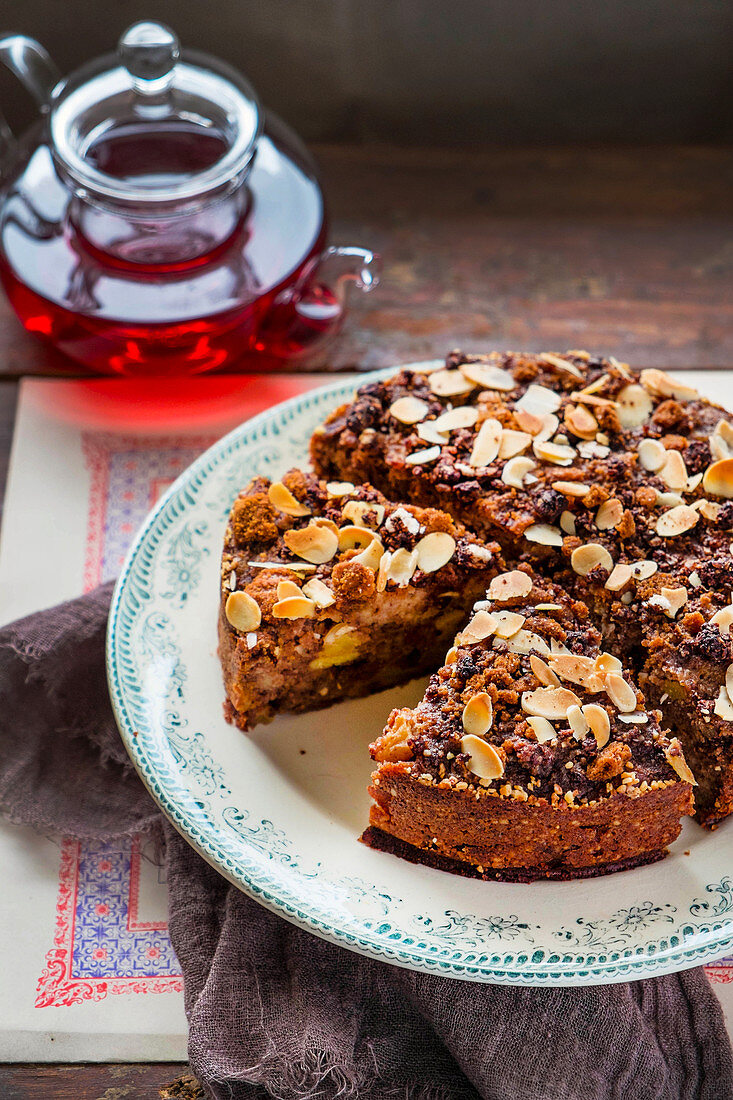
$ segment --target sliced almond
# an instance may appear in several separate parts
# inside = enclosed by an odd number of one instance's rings
[[[387,576],[392,556],[391,552],[385,551],[380,559],[376,581],[376,591],[380,593],[385,591],[387,584]]]
[[[551,668],[561,679],[581,686],[592,692],[603,690],[603,676],[599,674],[594,660],[589,657],[573,654],[556,654],[551,656],[549,664]]]
[[[500,611],[492,613],[497,621],[497,625],[495,631],[495,636],[506,639],[510,638],[522,628],[526,619],[525,615],[510,611]]]
[[[595,543],[588,543],[576,548],[571,555],[571,567],[578,575],[586,576],[593,570],[599,566],[610,574],[614,564],[610,553],[602,545]]]
[[[610,736],[610,721],[608,713],[605,708],[597,704],[590,703],[583,706],[582,711],[596,740],[597,746],[600,750],[607,744]]]
[[[679,493],[671,491],[667,491],[662,493],[658,493],[655,504],[656,507],[662,507],[666,509],[678,506],[684,503],[683,497]]]
[[[537,436],[543,427],[543,417],[532,413],[525,409],[515,408],[514,413],[515,419],[520,429],[531,436]]]
[[[460,370],[450,369],[441,369],[431,373],[429,377],[429,383],[431,391],[439,396],[458,396],[470,393],[474,389],[476,384],[468,379]]]
[[[730,636],[731,628],[733,624],[733,606],[728,606],[716,612],[711,618],[710,622],[718,627],[721,634],[725,636]]]
[[[681,402],[697,399],[699,395],[698,391],[673,378],[663,371],[656,369],[646,369],[641,372],[640,379],[643,386],[650,393],[656,396],[671,398]]]
[[[583,498],[590,490],[591,486],[585,483],[571,481],[559,480],[551,483],[552,489],[565,495],[572,498]]]
[[[597,512],[595,518],[595,525],[600,530],[608,530],[616,528],[623,518],[624,509],[621,501],[616,498],[612,498],[602,503]]]
[[[339,529],[335,522],[328,518],[324,517],[314,517],[309,521],[309,525],[328,528],[331,531],[338,537]]]
[[[658,566],[656,562],[649,560],[640,560],[630,564],[631,573],[634,579],[642,581],[648,579],[658,571]]]
[[[283,539],[289,550],[306,561],[315,564],[322,564],[332,559],[339,547],[339,537],[329,528],[322,526],[309,526],[304,528],[294,528],[284,532]]]
[[[422,421],[427,415],[429,411],[429,407],[426,402],[413,396],[408,395],[396,399],[391,405],[389,409],[389,413],[400,422],[406,425],[411,425]]]
[[[663,587],[661,590],[662,597],[666,599],[669,605],[669,610],[665,613],[670,619],[674,619],[681,608],[686,604],[688,597],[688,590],[683,586],[675,588]]]
[[[436,420],[427,420],[417,424],[417,433],[420,438],[426,442],[441,446],[447,443],[447,435],[436,430],[435,427]]]
[[[350,521],[356,526],[366,527],[368,526],[379,527],[383,522],[386,510],[384,504],[353,500],[346,503],[342,510],[342,518]]]
[[[426,465],[435,461],[440,457],[441,451],[441,447],[437,445],[432,447],[421,449],[410,454],[405,457],[405,463],[409,465]]]
[[[517,598],[528,596],[532,588],[532,580],[527,574],[519,570],[513,570],[501,574],[491,580],[487,593],[488,598],[502,602]]]
[[[699,520],[699,514],[697,510],[684,504],[680,504],[663,513],[657,520],[656,533],[663,537],[674,537],[684,533],[693,528]]]
[[[563,542],[563,535],[560,529],[552,525],[544,524],[534,524],[527,527],[523,533],[524,538],[531,542],[537,543],[542,545],[560,547]]]
[[[637,704],[636,693],[620,673],[610,673],[606,675],[605,690],[611,700],[622,713],[634,712]]]
[[[494,748],[484,740],[472,734],[466,734],[461,739],[461,752],[468,754],[467,766],[472,773],[482,779],[492,780],[500,778],[504,773],[504,764],[502,759]]]
[[[705,491],[714,495],[729,498],[733,497],[733,457],[722,459],[714,463],[707,468],[703,477],[703,487]]]
[[[225,606],[225,614],[228,621],[238,632],[245,633],[255,630],[261,624],[261,610],[255,599],[245,592],[237,591],[230,594],[227,599]]]
[[[418,541],[415,547],[418,556],[417,561],[418,568],[424,573],[432,573],[444,567],[454,555],[456,547],[456,541],[451,535],[445,532],[431,532]]]
[[[268,489],[268,498],[271,504],[278,510],[288,515],[295,517],[301,517],[311,515],[311,509],[306,505],[300,503],[286,486],[281,482],[273,482]]]
[[[497,625],[497,620],[495,616],[485,610],[479,610],[474,615],[465,628],[456,638],[456,645],[471,645],[490,637],[495,632]]]
[[[561,513],[559,521],[561,529],[564,533],[572,536],[576,536],[576,522],[574,514],[568,510],[565,510]]]
[[[574,705],[569,707],[566,716],[574,737],[577,740],[584,740],[590,729],[590,725],[580,706]]]
[[[610,448],[606,445],[602,445],[597,441],[583,441],[578,444],[578,452],[582,458],[588,459],[599,458],[606,458],[610,453]]]
[[[337,543],[339,551],[344,551],[355,548],[362,549],[368,546],[371,542],[377,538],[376,532],[371,528],[366,527],[354,524],[343,527],[338,530]]]
[[[331,606],[335,601],[335,595],[328,586],[318,578],[311,578],[308,582],[303,585],[302,591],[304,595],[315,603],[318,608],[325,608]]]
[[[576,450],[572,447],[551,442],[547,440],[535,440],[533,447],[534,454],[543,461],[562,466],[571,466],[576,456]]]
[[[552,413],[544,413],[541,418],[541,426],[539,431],[534,437],[534,442],[538,443],[550,440],[558,432],[559,426],[559,420],[556,414]],[[567,443],[567,437],[565,437],[565,443]]]
[[[536,465],[534,461],[526,456],[516,456],[508,461],[504,466],[502,473],[502,481],[507,485],[513,488],[520,489],[524,488],[524,479]]]
[[[680,452],[675,450],[670,450],[666,452],[665,464],[658,472],[659,476],[671,490],[682,490],[687,488],[688,478],[688,472],[683,458]],[[732,481],[732,492],[733,490],[733,479]]]
[[[692,476],[688,477],[686,487],[682,490],[686,493],[693,493],[702,482],[703,474],[704,473],[700,472]]]
[[[532,441],[532,436],[526,432],[509,429],[504,429],[502,432],[498,454],[498,459],[505,460],[511,458],[525,451]]]
[[[601,652],[596,657],[594,662],[596,669],[603,673],[612,672],[622,672],[622,662],[615,656],[607,652]]]
[[[639,462],[644,469],[652,473],[662,469],[667,460],[667,452],[659,440],[647,438],[642,440],[639,444],[638,449]]]
[[[375,537],[371,541],[364,549],[350,560],[358,563],[376,572],[380,565],[384,552],[384,546],[379,538]]]
[[[418,555],[416,550],[407,551],[404,547],[393,552],[387,570],[387,579],[392,581],[399,587],[406,587],[412,578],[417,566]]]
[[[462,724],[466,733],[481,736],[485,735],[491,727],[493,719],[493,706],[490,696],[485,692],[480,692],[472,697],[466,704],[462,713]]]
[[[299,597],[302,595],[302,591],[299,585],[290,580],[283,580],[278,583],[277,588],[277,599],[282,600],[290,596]]]
[[[608,408],[616,406],[615,400],[599,396],[593,392],[591,387],[587,387],[580,391],[575,391],[570,394],[570,397],[575,400],[591,406],[602,408]]]
[[[525,712],[552,720],[565,718],[569,707],[575,705],[579,705],[580,701],[575,693],[566,688],[544,687],[530,692],[523,692],[521,698],[521,706]]]
[[[306,564],[305,562],[290,562],[264,561],[248,561],[247,565],[252,568],[263,569],[269,569],[294,572],[297,575],[311,573],[316,571],[315,565]]]
[[[714,460],[724,459],[733,455],[733,427],[726,419],[719,421],[709,439],[711,453]]]
[[[296,619],[303,618],[312,618],[316,613],[316,605],[314,601],[302,596],[291,596],[276,602],[273,606],[273,617],[278,618]]]
[[[550,652],[548,645],[544,638],[532,631],[522,628],[505,641],[508,652],[526,655],[536,653],[548,656]]]
[[[653,410],[653,403],[645,389],[637,383],[631,383],[622,389],[617,396],[617,416],[623,429],[632,430],[639,427],[648,420]]]
[[[329,482],[325,485],[330,497],[339,498],[349,495],[355,491],[355,485],[350,482]]]
[[[468,463],[473,468],[487,466],[494,462],[498,455],[503,432],[501,424],[495,418],[484,421],[478,431]]]
[[[546,413],[555,413],[561,404],[561,398],[552,390],[547,387],[536,384],[530,384],[525,393],[516,403],[515,408],[526,411],[536,416],[541,416]]]
[[[442,434],[448,434],[453,431],[462,428],[472,427],[476,422],[478,418],[478,411],[474,406],[468,405],[452,409],[444,413],[432,422],[435,430]]]
[[[503,391],[510,391],[516,388],[517,384],[512,375],[502,368],[483,363],[466,363],[460,365],[459,369],[465,378],[479,386],[487,389]]]
[[[705,499],[700,499],[691,506],[697,509],[702,516],[710,522],[714,522],[718,519],[722,505],[716,502]]]
[[[733,664],[728,666],[726,672],[726,676],[725,685],[729,696],[733,701]]]
[[[714,710],[715,715],[727,721],[733,721],[733,703],[725,685],[721,685],[718,696],[715,703]]]
[[[565,411],[564,422],[568,430],[577,437],[586,440],[594,440],[598,429],[598,422],[590,410],[581,405],[567,407]]]
[[[581,380],[583,379],[583,373],[575,364],[570,363],[553,353],[541,353],[538,358],[549,365],[553,366],[557,369],[569,374],[574,378]]]
[[[632,572],[631,568],[628,564],[618,563],[614,567],[605,583],[605,588],[610,591],[617,592],[626,586],[632,580]]]
[[[678,755],[667,751],[665,757],[668,763],[682,781],[693,786],[697,786],[697,782],[683,755]]]
[[[546,686],[551,686],[560,687],[561,685],[559,678],[546,662],[539,656],[532,654],[529,659],[531,669],[540,683]]]
[[[538,716],[528,716],[527,723],[534,732],[538,743],[544,743],[554,739],[556,736],[556,730],[546,718]]]

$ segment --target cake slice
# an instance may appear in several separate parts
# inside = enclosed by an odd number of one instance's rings
[[[522,880],[577,877],[627,868],[660,859],[680,831],[682,817],[692,812],[694,780],[677,739],[668,737],[660,728],[658,712],[646,710],[643,699],[618,659],[600,650],[600,635],[591,623],[588,608],[526,565],[495,577],[447,656],[416,709],[395,710],[371,751],[377,765],[370,792],[374,800],[365,842],[418,862],[477,877]]]
[[[324,706],[344,697],[366,695],[437,668],[456,630],[502,566],[498,547],[473,536],[441,510],[394,504],[368,485],[327,484],[311,474],[291,469],[279,483],[257,478],[235,500],[227,527],[221,568],[219,652],[224,674],[227,718],[244,730],[283,711],[302,711]]]

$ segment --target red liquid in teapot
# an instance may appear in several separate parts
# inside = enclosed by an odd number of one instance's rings
[[[210,206],[203,214],[174,219],[161,233],[159,224],[148,234],[138,225],[128,239],[120,233],[119,218],[106,219],[95,211],[93,241],[75,200],[58,176],[47,145],[37,147],[11,184],[0,225],[0,277],[11,302],[26,328],[44,337],[77,360],[100,371],[127,374],[194,373],[245,361],[245,365],[275,367],[304,354],[317,339],[339,327],[341,304],[328,288],[317,286],[301,299],[289,292],[303,270],[323,249],[325,227],[322,197],[311,163],[298,141],[276,123],[262,136],[240,207],[233,216],[231,199]],[[173,184],[215,164],[227,147],[217,131],[176,124],[151,139],[132,128],[118,130],[112,139],[99,139],[87,154],[99,169],[117,178]]]

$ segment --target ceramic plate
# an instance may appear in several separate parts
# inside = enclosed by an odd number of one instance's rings
[[[520,884],[484,883],[413,865],[367,848],[356,840],[367,822],[370,763],[367,747],[393,707],[417,703],[424,681],[303,716],[285,716],[246,735],[224,722],[222,681],[216,653],[219,557],[226,520],[234,496],[254,474],[278,478],[291,465],[306,462],[309,435],[329,412],[353,393],[353,382],[341,381],[282,404],[242,425],[197,460],[155,507],[128,555],[115,594],[109,624],[108,675],[116,716],[129,753],[155,800],[188,841],[228,879],[273,911],[320,936],[364,954],[418,970],[478,981],[524,985],[581,985],[639,978],[692,966],[733,951],[733,820],[713,834],[688,821],[667,860],[649,867],[577,882]]]

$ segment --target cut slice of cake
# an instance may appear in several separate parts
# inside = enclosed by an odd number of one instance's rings
[[[221,569],[219,652],[224,672],[227,717],[244,730],[281,712],[309,710],[348,696],[366,695],[437,668],[458,627],[502,566],[498,547],[473,536],[441,510],[394,504],[368,485],[328,484],[307,473],[292,469],[277,484],[258,477],[235,500],[227,526]]]
[[[522,880],[577,877],[631,867],[661,858],[693,807],[693,779],[678,740],[661,732],[658,712],[650,711],[618,659],[600,650],[600,634],[592,625],[588,608],[526,565],[495,577],[461,633],[417,708],[393,711],[383,735],[371,746],[377,765],[370,792],[374,800],[365,842],[416,861],[477,877]]]

